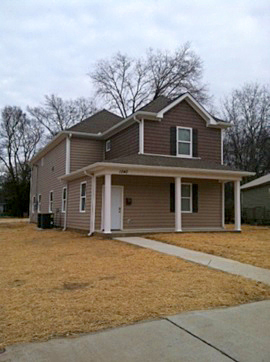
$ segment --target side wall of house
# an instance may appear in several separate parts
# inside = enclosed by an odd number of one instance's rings
[[[107,152],[105,150],[105,160],[108,160],[122,156],[126,156],[140,152],[139,151],[139,126],[137,122],[129,127],[121,131],[115,135],[108,139],[111,141],[111,150]],[[105,144],[104,142],[104,146],[105,148]]]
[[[206,122],[185,100],[178,105],[166,113],[165,114],[163,119],[159,122],[149,121],[145,120],[144,125],[144,152],[149,153],[166,155],[170,155],[170,128],[179,126],[197,129],[198,135],[198,157],[202,159],[221,163],[221,130],[213,128],[206,127]]]
[[[175,213],[170,211],[170,184],[175,182],[173,178],[155,177],[125,176],[112,175],[112,185],[120,185],[124,186],[124,206],[123,225],[124,229],[133,229],[142,228],[146,229],[153,228],[175,228]],[[218,181],[212,180],[182,179],[182,183],[186,182],[198,184],[198,212],[194,213],[182,213],[182,224],[183,228],[190,229],[192,228],[221,227],[222,223],[221,205],[222,201],[221,194],[221,185]],[[102,195],[102,186],[104,183],[104,178],[97,178],[96,215],[96,229],[100,231],[101,225]],[[132,205],[126,205],[126,198],[132,199]]]
[[[91,177],[82,177],[84,178],[77,179],[68,183],[68,201],[67,224],[67,228],[75,229],[88,230],[89,232],[90,226],[90,217],[91,195]],[[82,182],[86,182],[86,205],[85,212],[80,212],[80,186]]]
[[[242,204],[243,208],[266,207],[265,208],[269,210],[270,210],[270,184],[267,185],[263,185],[249,189],[245,189],[241,191],[242,197]]]
[[[71,138],[70,163],[70,171],[72,172],[76,170],[86,166],[92,163],[98,162],[103,160],[104,156],[103,154],[104,150],[104,141],[85,139],[73,137]]]
[[[41,204],[40,213],[49,213],[49,194],[52,190],[54,198],[52,211],[54,215],[55,223],[58,226],[63,226],[64,220],[64,213],[62,213],[62,190],[65,185],[57,178],[65,173],[65,162],[66,144],[66,140],[64,140],[50,151],[33,166],[30,197],[30,222],[37,222],[37,209],[33,214],[32,209],[33,196],[36,195],[36,200],[38,200],[38,195],[41,194]]]

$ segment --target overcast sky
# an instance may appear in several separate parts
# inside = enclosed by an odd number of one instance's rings
[[[269,84],[270,74],[270,0],[264,0],[145,0],[98,0],[0,0],[0,108],[6,105],[33,106],[41,102],[44,95],[53,93],[66,98],[75,98],[81,96],[89,97],[93,91],[87,74],[97,59],[110,56],[119,50],[130,55],[139,56],[149,47],[173,50],[187,41],[191,42],[193,50],[200,56],[204,63],[204,81],[209,84],[209,91],[215,96],[216,102],[234,88],[238,87],[249,81],[256,81]]]

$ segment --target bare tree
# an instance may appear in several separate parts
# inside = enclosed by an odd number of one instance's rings
[[[57,134],[58,132],[66,129],[79,122],[96,112],[96,108],[93,100],[84,98],[78,98],[74,100],[65,100],[53,94],[51,95],[45,95],[45,100],[43,104],[37,107],[27,107],[27,110],[36,121],[40,125],[49,133],[49,138],[51,138]]]
[[[123,117],[127,117],[129,113],[133,113],[148,102],[157,98],[158,96],[163,95],[173,98],[184,92],[189,91],[201,102],[206,102],[210,99],[207,93],[206,85],[201,83],[203,69],[201,60],[191,49],[189,43],[186,43],[172,54],[167,51],[149,49],[144,57],[136,59],[120,53],[118,53],[110,59],[99,60],[96,64],[94,70],[88,74],[96,87],[96,95],[108,104],[111,109],[119,113]]]
[[[244,85],[241,89],[234,90],[230,96],[226,98],[223,104],[224,114],[225,119],[231,122],[233,126],[227,130],[225,137],[224,148],[224,155],[226,163],[241,169],[256,172],[257,177],[261,176],[270,171],[270,90],[269,86],[261,85],[254,83]]]
[[[5,195],[6,198],[10,203],[13,215],[21,215],[28,210],[30,170],[29,162],[36,150],[41,139],[42,131],[38,126],[34,120],[29,118],[20,108],[7,106],[2,111],[0,126],[0,167],[3,171]]]

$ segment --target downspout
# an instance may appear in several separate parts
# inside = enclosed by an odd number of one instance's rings
[[[141,154],[144,154],[144,119],[139,120],[139,119],[136,118],[136,115],[133,116],[135,117],[133,117],[136,122],[139,123],[139,152],[137,153]]]
[[[66,208],[64,216],[64,226],[63,231],[66,231],[67,229],[67,221],[68,205],[68,198],[69,200],[68,196],[69,186],[68,188],[69,184],[67,181],[66,186]]]
[[[87,171],[84,171],[84,174],[91,178],[91,199],[90,216],[90,220],[89,231],[88,236],[91,236],[95,231],[95,216],[96,198],[96,176],[95,176],[91,174],[87,173]]]

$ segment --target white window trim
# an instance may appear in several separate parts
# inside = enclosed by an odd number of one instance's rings
[[[81,213],[85,213],[86,211],[86,186],[85,188],[85,196],[82,196],[81,193],[82,189],[82,185],[84,184],[86,185],[87,183],[88,182],[84,181],[80,183],[80,210],[79,208],[80,212]],[[82,198],[85,198],[85,210],[82,210]]]
[[[40,213],[41,211],[41,199],[42,195],[40,193],[38,196],[38,203],[37,212]]]
[[[49,193],[49,205],[48,212],[50,213],[54,212],[51,210],[53,209],[54,197],[54,192],[52,189]],[[51,194],[53,195],[52,200],[51,202]]]
[[[192,158],[193,152],[192,146],[193,144],[193,129],[189,127],[182,127],[178,126],[176,130],[176,154],[178,157],[187,158]],[[190,141],[184,141],[178,140],[178,130],[180,129],[189,130],[190,132]],[[188,155],[186,155],[178,153],[178,144],[180,143],[186,143],[190,145],[190,154]]]
[[[62,213],[65,213],[66,212],[67,198],[67,188],[66,186],[62,188]],[[63,198],[64,194],[64,190],[66,190],[65,193],[65,199]],[[65,204],[65,208],[64,209],[64,204]],[[64,202],[65,200],[65,203]]]
[[[111,150],[111,140],[109,140],[111,139],[107,140],[105,144],[105,148],[106,152],[112,151]]]
[[[36,197],[37,196],[33,195],[32,200],[32,213],[35,213],[35,207],[36,201]]]
[[[182,204],[182,200],[185,199],[190,199],[190,211],[182,211],[181,209],[181,213],[191,213],[193,212],[192,208],[193,200],[192,187],[192,183],[183,183],[182,182],[181,187],[185,185],[191,186],[190,187],[190,197],[183,197],[182,189],[181,192],[181,206]]]

